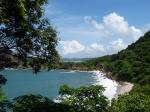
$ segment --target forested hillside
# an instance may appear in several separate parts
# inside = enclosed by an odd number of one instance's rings
[[[146,84],[150,82],[150,31],[149,31],[142,37],[139,40],[132,44],[128,46],[128,48],[119,52],[118,54],[110,55],[112,56],[104,57],[100,58],[101,61],[102,59],[102,63],[100,60],[99,62],[103,64],[106,71],[108,71],[112,72],[112,76],[113,76],[118,80],[123,80],[127,81],[136,82],[142,84]]]
[[[112,74],[108,74],[112,77],[117,80],[126,81],[142,84],[148,84],[150,81],[150,31],[149,31],[142,37],[140,37],[140,39],[134,43],[130,45],[124,50],[121,51],[116,54],[111,55],[93,59],[84,62],[78,63],[66,63],[62,66],[65,68],[76,69],[85,70],[100,69],[106,71],[104,72],[109,72]]]
[[[112,100],[111,105],[108,110],[108,112],[149,112],[150,110],[149,106],[150,104],[150,94],[149,96],[150,90],[150,83],[149,85],[150,79],[150,31],[149,31],[137,41],[134,43],[128,46],[126,49],[119,52],[117,54],[109,55],[101,57],[78,63],[68,62],[69,63],[64,63],[62,64],[62,68],[66,69],[85,70],[102,70],[102,71],[107,73],[107,76],[119,81],[126,81],[134,83],[134,86],[132,90],[127,94],[119,96],[117,99]]]

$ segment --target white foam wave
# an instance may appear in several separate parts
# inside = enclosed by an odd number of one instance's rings
[[[60,73],[75,73],[75,71],[73,70],[69,70],[71,71],[64,71]]]
[[[91,72],[95,75],[93,75],[94,80],[95,80],[97,81],[93,84],[96,85],[101,85],[106,88],[105,89],[105,90],[103,94],[110,100],[113,98],[117,91],[118,82],[117,84],[117,82],[110,79],[109,79],[105,76],[106,74],[100,71],[93,71]]]

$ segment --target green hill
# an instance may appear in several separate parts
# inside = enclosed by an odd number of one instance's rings
[[[129,45],[127,49],[121,51],[117,54],[112,55],[105,58],[105,56],[99,59],[103,61],[102,63],[104,64],[104,68],[107,72],[108,71],[112,72],[112,76],[116,78],[118,80],[123,80],[140,83],[141,84],[146,84],[150,82],[150,32],[147,32],[146,34],[133,44]],[[101,62],[100,60],[99,62]]]
[[[116,54],[105,56],[99,58],[95,58],[84,62],[78,63],[64,63],[64,64],[62,68],[76,69],[83,70],[89,70],[98,69],[103,70],[108,73],[112,73],[108,75],[116,80],[127,81],[142,84],[148,84],[150,81],[150,31],[143,36],[139,38],[141,39],[130,45],[124,50],[121,51]]]
[[[150,31],[149,31],[142,37],[140,37],[140,39],[134,43],[130,45],[124,50],[121,51],[116,54],[108,56],[106,56],[99,58],[87,61],[86,63],[91,63],[96,65],[99,63],[101,63],[104,68],[105,71],[113,73],[111,75],[116,79],[118,80],[129,81],[142,84],[148,84],[150,81]]]

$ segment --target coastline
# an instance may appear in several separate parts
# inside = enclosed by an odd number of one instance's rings
[[[118,82],[107,77],[106,73],[102,71],[98,70],[94,71],[92,71],[90,72],[94,74],[93,77],[94,81],[95,79],[95,84],[93,85],[102,85],[105,89],[104,93],[103,91],[104,96],[105,96],[110,100],[111,100],[115,97],[114,96],[116,93],[118,85]]]
[[[103,71],[97,70],[66,70],[70,72],[68,73],[77,72],[88,72],[94,74],[95,74],[93,78],[96,80],[95,84],[93,85],[103,85],[105,88],[104,95],[110,100],[114,99],[113,98],[117,99],[119,95],[122,95],[127,93],[131,91],[134,85],[135,84],[133,84],[129,82],[117,81],[110,77],[108,77],[107,73]],[[65,70],[64,68],[63,70]]]
[[[63,71],[67,73],[78,72],[88,72],[94,74],[93,77],[93,78],[96,82],[92,84],[97,85],[103,85],[105,88],[104,94],[108,97],[110,97],[107,99],[111,99],[110,100],[114,98],[117,99],[119,95],[122,95],[127,93],[131,91],[134,85],[132,83],[120,81],[121,82],[118,82],[110,77],[108,77],[108,73],[100,70],[74,70],[58,69],[61,70],[65,70]],[[21,69],[7,68],[5,69],[3,70],[19,70]],[[27,70],[31,70],[29,69],[24,69]]]
[[[117,81],[109,77],[108,77],[107,73],[104,72],[99,70],[94,70],[92,71],[87,71],[85,72],[90,72],[96,74],[99,81],[98,81],[100,85],[102,85],[106,87],[106,89],[108,89],[110,93],[111,92],[114,92],[115,90],[115,94],[111,97],[109,95],[110,99],[109,97],[110,100],[114,98],[117,99],[119,95],[123,95],[129,93],[133,88],[134,84],[133,84],[129,82]],[[108,96],[107,90],[106,90],[105,90],[104,94],[106,93]],[[103,77],[103,82],[101,78]],[[114,91],[112,90],[115,89]],[[107,81],[106,79],[107,77]]]
[[[134,84],[128,82],[124,82],[120,81],[122,82],[118,82],[117,90],[115,95],[114,96],[115,100],[116,99],[120,96],[118,95],[123,95],[129,93],[133,88]]]

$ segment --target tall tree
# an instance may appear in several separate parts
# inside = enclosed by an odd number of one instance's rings
[[[8,66],[7,61],[11,61],[11,59],[8,55],[12,54],[14,55],[25,64],[26,62],[27,56],[31,56],[35,58],[33,62],[33,68],[37,71],[41,62],[40,59],[42,59],[42,63],[44,62],[48,65],[46,66],[52,67],[52,63],[56,63],[59,58],[58,59],[58,54],[55,48],[56,48],[57,42],[57,34],[56,30],[55,30],[44,16],[44,12],[43,7],[46,3],[47,5],[48,0],[0,0],[0,67],[6,67]]]
[[[94,87],[94,85],[87,87],[73,88],[68,87],[70,86],[65,85],[63,86],[61,86],[60,89],[59,93],[60,95],[60,99],[62,104],[69,105],[71,107],[69,112],[107,112],[108,104],[109,104],[108,100],[103,94],[104,88],[102,86],[96,85]]]
[[[0,0],[0,68],[11,67],[17,64],[13,63],[14,56],[19,62],[20,60],[22,65],[25,65],[27,61],[27,57],[30,56],[34,59],[31,60],[33,61],[32,66],[35,71],[35,72],[39,71],[41,63],[43,63],[50,68],[54,67],[53,65],[58,62],[59,58],[58,54],[55,48],[56,48],[57,42],[57,34],[56,30],[55,30],[44,16],[44,13],[43,6],[48,3],[48,0]],[[8,103],[0,101],[0,111],[5,111],[6,109],[4,108],[8,107]],[[0,89],[2,84],[5,84],[6,80],[1,74],[0,76]],[[0,100],[4,99],[4,95],[0,93]]]

